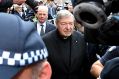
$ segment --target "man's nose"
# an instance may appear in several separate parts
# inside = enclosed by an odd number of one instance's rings
[[[66,24],[68,30],[69,28],[70,30],[71,26],[70,24]]]

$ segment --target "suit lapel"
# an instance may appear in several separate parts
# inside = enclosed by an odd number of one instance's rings
[[[37,30],[37,22],[34,22],[35,27]]]
[[[48,32],[48,28],[49,28],[48,22],[46,22],[46,27],[45,32],[47,33]]]
[[[72,68],[72,63],[75,56],[74,53],[75,55],[75,42],[74,44],[75,40],[75,34],[73,33],[71,37],[72,37],[71,40],[71,66]]]

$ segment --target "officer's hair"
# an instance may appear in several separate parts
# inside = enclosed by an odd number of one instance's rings
[[[41,72],[42,68],[42,63],[46,61],[47,60],[42,60],[44,61],[40,61],[35,64],[32,68],[32,79],[37,79],[39,75],[37,74]]]

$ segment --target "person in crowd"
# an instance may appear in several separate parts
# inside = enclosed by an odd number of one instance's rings
[[[111,46],[103,56],[98,60],[94,62],[92,66],[90,71],[93,76],[97,78],[98,78],[105,65],[106,62],[114,58],[119,56],[119,52],[117,51],[119,51],[119,47],[117,46]]]
[[[34,0],[0,0],[0,12],[7,12],[8,8],[10,8],[13,4],[17,4],[20,5],[24,3],[28,4],[35,12],[36,10],[37,5],[38,7],[38,2]]]
[[[69,3],[68,5],[68,9],[72,14],[73,12],[73,7],[71,3]]]
[[[40,5],[44,5],[44,1],[42,0],[36,0],[38,3],[38,7]]]
[[[53,24],[47,21],[48,19],[48,7],[43,5],[39,5],[41,6],[38,6],[38,11],[37,9],[36,17],[38,20],[36,23],[37,30],[40,36],[41,34],[41,36],[44,35],[45,33],[49,33],[48,32],[53,30],[56,29],[56,26]]]
[[[17,15],[23,19],[24,19],[25,13],[23,11],[23,6],[22,5],[14,4],[13,5],[13,9],[12,14],[13,14]]]
[[[88,62],[87,61],[86,53],[85,51],[86,45],[83,37],[80,32],[74,30],[74,23],[75,19],[72,13],[67,10],[61,10],[57,12],[56,23],[57,29],[54,30],[50,32],[43,36],[43,40],[48,50],[49,54],[48,61],[50,62],[52,70],[52,75],[51,79],[82,79],[88,79],[86,77],[85,69],[88,73],[87,67],[86,67]]]
[[[100,75],[100,78],[98,79],[119,79],[119,57],[115,57],[117,58],[114,58],[106,62],[104,67]]]
[[[43,41],[39,36],[34,26],[35,26],[34,23],[25,21],[23,20],[18,16],[12,15],[14,14],[2,13],[1,11],[0,16],[1,19],[0,20],[0,38],[1,36],[0,43],[0,79],[50,79],[52,71],[51,72],[51,67],[48,61],[47,62],[48,53],[45,45]]]
[[[12,7],[11,6],[8,10],[8,13],[17,15],[23,19],[23,20],[28,21],[32,21],[33,23],[33,19],[35,15],[34,16],[35,12],[30,6],[25,3],[23,3],[19,5],[17,4],[13,4]]]
[[[86,42],[87,44],[86,50],[87,52],[87,57],[89,62],[88,67],[89,65],[89,70],[91,68],[92,64],[105,54],[106,51],[109,47],[109,45],[97,44],[90,42]],[[78,32],[82,32],[80,33],[85,36],[85,31],[86,27],[84,30],[84,26],[83,26],[79,23],[75,22],[75,30],[80,31]],[[91,75],[91,74],[90,72],[88,79],[95,79],[95,77]]]
[[[56,5],[54,0],[47,0],[46,5],[47,5],[49,10],[48,11],[48,17],[49,15],[48,20],[54,19],[56,15],[56,11],[57,5]]]

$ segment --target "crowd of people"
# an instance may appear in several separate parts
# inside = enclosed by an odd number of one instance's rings
[[[119,60],[118,55],[119,50],[118,52],[119,47],[115,46],[99,45],[91,43],[85,41],[84,28],[81,24],[76,22],[73,13],[73,8],[74,8],[71,2],[65,2],[63,6],[57,5],[57,3],[53,1],[49,0],[46,2],[41,1],[43,0],[1,0],[0,3],[0,38],[0,79],[55,79],[118,79],[118,65]],[[111,70],[115,68],[117,68],[116,70]],[[109,77],[107,76],[110,75]]]

